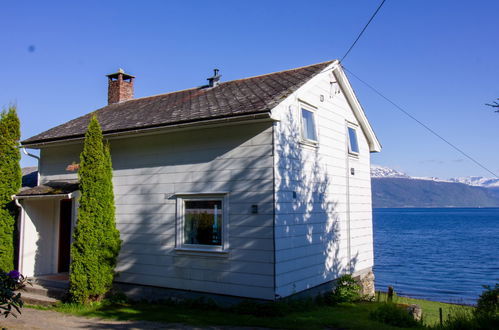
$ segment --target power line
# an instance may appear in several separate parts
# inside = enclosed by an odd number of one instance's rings
[[[479,162],[455,145],[443,137],[435,131],[425,124],[416,118],[407,111],[384,95],[378,90],[371,85],[366,82],[342,65],[345,70],[349,72],[353,76],[381,97],[391,104],[397,109],[416,122],[431,133],[443,141],[454,149],[477,165],[494,176],[494,177],[499,178],[499,176],[485,166]],[[382,1],[355,40],[347,51],[340,60],[340,63],[343,64],[344,60],[354,47],[361,37],[369,25],[375,17],[382,7],[386,0],[382,0]],[[328,70],[324,70],[323,72]]]
[[[391,104],[397,109],[413,120],[415,121],[431,133],[443,141],[447,144],[470,160],[477,165],[497,178],[499,178],[499,176],[471,156],[455,145],[443,137],[435,131],[425,124],[416,118],[411,114],[393,101],[387,97],[378,90],[368,83],[343,66],[343,68],[347,71],[354,77],[373,91],[385,100]]]
[[[364,27],[355,40],[348,50],[343,56],[340,61],[340,62],[344,62],[343,61],[353,48],[361,37],[369,25],[381,8],[385,2],[387,0],[383,0],[378,7],[369,20]]]

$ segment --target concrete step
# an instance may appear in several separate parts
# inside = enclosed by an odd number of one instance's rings
[[[67,293],[67,289],[58,287],[53,287],[42,285],[36,283],[28,284],[20,290],[22,297],[25,293],[35,295],[52,298],[60,300],[64,298]]]
[[[34,278],[35,279],[31,279],[31,283],[40,285],[40,286],[52,288],[68,289],[69,287],[69,281],[52,280],[48,279]]]
[[[24,302],[25,304],[36,305],[48,306],[52,306],[61,301],[59,300],[54,298],[36,294],[25,292],[21,292],[21,298]]]

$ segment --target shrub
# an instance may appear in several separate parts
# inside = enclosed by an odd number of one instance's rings
[[[448,319],[444,322],[443,326],[435,326],[434,329],[445,330],[484,330],[499,329],[499,318],[493,316],[481,314],[477,314],[463,309],[454,309]]]
[[[490,286],[486,285],[483,286],[485,290],[482,293],[477,301],[477,305],[476,314],[484,316],[494,316],[499,317],[499,283],[496,283],[494,288]]]
[[[71,265],[69,294],[71,302],[85,303],[102,299],[105,293],[111,288],[114,277],[114,270],[121,245],[121,241],[119,237],[119,232],[116,228],[114,198],[112,182],[112,167],[109,146],[104,144],[101,128],[95,116],[93,116],[90,121],[85,138],[83,150],[80,156],[79,183],[80,194],[77,225],[74,232],[74,238],[71,250],[72,261]]]
[[[477,314],[468,310],[461,308],[454,308],[449,316],[449,318],[444,322],[443,326],[437,326],[433,328],[443,330],[484,330],[499,329],[499,319],[494,317],[481,314]]]
[[[6,111],[2,111],[0,115],[0,270],[6,270],[14,268],[14,244],[15,224],[18,210],[15,204],[11,199],[11,195],[17,194],[21,186],[21,181],[22,175],[19,163],[21,157],[18,147],[20,136],[20,124],[15,107],[11,107]]]
[[[21,275],[17,270],[13,270],[8,273],[2,272],[0,274],[0,315],[4,315],[6,318],[10,315],[17,317],[14,310],[21,315],[21,309],[24,303],[21,298],[21,294],[14,292],[25,286],[27,281],[25,277]]]
[[[499,283],[493,288],[490,286],[484,286],[485,289],[480,296],[477,302],[477,308],[472,312],[466,309],[460,308],[454,308],[448,318],[444,323],[443,326],[437,326],[436,329],[451,330],[480,330],[499,329]]]
[[[400,327],[416,327],[421,325],[420,322],[416,321],[408,312],[405,308],[397,305],[393,303],[382,303],[379,307],[370,313],[370,318],[377,321],[387,324]]]
[[[324,303],[328,305],[332,305],[340,303],[345,303],[355,302],[361,300],[361,296],[360,292],[361,288],[358,283],[351,275],[347,274],[340,277],[336,280],[336,285],[334,289],[331,293],[327,293],[321,297],[318,301],[320,303]]]

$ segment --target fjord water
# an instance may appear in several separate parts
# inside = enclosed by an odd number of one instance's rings
[[[483,291],[482,284],[493,285],[499,281],[499,208],[386,208],[373,210],[374,243],[376,290],[386,291],[389,285],[393,286],[396,292],[400,295],[437,301],[468,304],[475,304],[478,296]]]

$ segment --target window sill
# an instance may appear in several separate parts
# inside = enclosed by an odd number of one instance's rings
[[[358,160],[359,158],[359,153],[351,153],[349,152],[348,154],[349,158],[355,159]]]
[[[207,256],[212,257],[225,258],[229,256],[229,250],[217,250],[198,248],[191,248],[177,247],[179,248],[175,248],[175,250],[176,254],[180,255],[201,256]]]
[[[309,140],[302,140],[298,142],[301,146],[306,147],[312,149],[317,149],[318,147],[318,142],[314,142]]]

